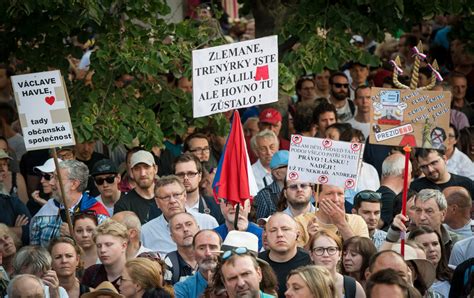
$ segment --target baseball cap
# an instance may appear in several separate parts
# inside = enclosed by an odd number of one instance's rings
[[[274,108],[267,108],[260,113],[259,118],[260,122],[265,123],[273,124],[274,125],[282,121],[282,116],[280,112]]]
[[[270,163],[270,168],[273,169],[278,168],[282,166],[288,166],[289,152],[288,150],[278,150],[273,156]]]
[[[155,165],[155,161],[153,156],[150,152],[143,150],[141,150],[134,153],[131,158],[131,168],[140,163],[144,163],[150,166]]]
[[[0,149],[0,159],[8,159],[12,160],[12,159],[8,154],[7,152],[6,152],[2,149]]]
[[[95,176],[105,174],[117,174],[118,170],[114,163],[109,159],[102,159],[94,164],[90,176]]]
[[[56,167],[55,168],[54,158],[49,158],[42,166],[38,166],[34,167],[34,171],[37,172],[49,173],[53,173],[55,171]],[[63,160],[59,159],[58,158],[58,162],[60,162]]]

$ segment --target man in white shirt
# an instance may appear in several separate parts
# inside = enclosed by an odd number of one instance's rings
[[[448,130],[448,134],[447,145],[445,153],[447,158],[446,164],[448,172],[462,176],[467,177],[474,181],[474,162],[464,153],[456,148],[459,136],[458,130],[451,124]]]
[[[355,116],[348,121],[347,122],[351,124],[353,128],[360,130],[363,134],[366,139],[368,138],[370,131],[370,121],[371,97],[371,90],[369,86],[365,85],[361,85],[355,89],[355,96],[354,103],[357,108]]]
[[[257,162],[252,165],[252,169],[256,180],[258,189],[259,191],[265,187],[265,186],[270,185],[273,181],[271,174],[270,163],[273,156],[279,149],[279,142],[277,137],[273,131],[269,130],[263,130],[256,135],[252,138],[251,143],[252,149],[258,158]]]
[[[186,189],[178,177],[173,175],[168,176],[164,176],[155,183],[155,202],[163,213],[158,217],[145,224],[142,228],[142,242],[144,246],[159,252],[163,259],[167,253],[177,249],[176,243],[171,238],[168,220],[176,213],[186,212],[185,203],[186,205]],[[217,220],[208,214],[194,213],[194,216],[200,228],[205,229],[212,229],[218,226]]]

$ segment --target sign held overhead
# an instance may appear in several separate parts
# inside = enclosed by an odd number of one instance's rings
[[[278,47],[277,36],[271,36],[252,40],[193,51],[193,114],[195,118],[235,109],[274,102],[278,100]]]

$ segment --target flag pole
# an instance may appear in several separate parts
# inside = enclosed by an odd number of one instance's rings
[[[408,182],[409,164],[411,149],[410,145],[406,145],[403,149],[405,153],[405,161],[404,178],[403,183],[402,204],[402,215],[406,217],[407,192],[408,194]],[[406,233],[402,231],[401,238],[401,248],[400,252],[403,257],[405,253],[405,243]]]
[[[237,203],[236,208],[235,216],[234,225],[234,230],[238,231],[239,230],[238,227],[238,223],[240,208],[240,203]]]
[[[71,217],[69,211],[69,207],[67,201],[67,196],[65,192],[63,183],[61,177],[60,171],[59,169],[59,165],[56,148],[54,146],[52,149],[56,172],[57,174],[58,182],[60,186],[60,194],[61,198],[60,198],[63,204],[65,209],[66,221],[68,225],[69,230],[71,237],[73,234],[73,229]]]

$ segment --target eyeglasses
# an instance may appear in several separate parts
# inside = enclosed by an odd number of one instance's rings
[[[287,186],[287,188],[294,191],[298,190],[298,188],[302,188],[300,189],[305,190],[309,187],[312,187],[312,184],[306,183],[303,183],[299,184],[292,184]]]
[[[330,246],[332,247],[317,247],[312,249],[312,251],[316,256],[320,256],[324,255],[324,252],[328,252],[326,253],[331,256],[335,254],[339,251],[339,248],[334,246]]]
[[[176,173],[175,175],[180,178],[183,179],[186,177],[190,178],[191,179],[195,177],[201,172],[185,172],[183,173]]]
[[[184,193],[185,191],[180,192],[182,193],[174,193],[170,195],[162,197],[157,197],[159,196],[155,197],[163,201],[170,201],[172,199],[178,200]]]
[[[54,176],[54,174],[46,173],[41,173],[41,177],[47,181],[50,181]]]
[[[430,166],[433,167],[437,166],[441,159],[442,158],[438,158],[438,159],[431,162],[425,165],[419,165],[420,170],[424,171],[428,170],[428,169]]]
[[[200,148],[199,146],[198,148],[190,149],[188,150],[192,153],[208,153],[210,152],[210,148],[208,147]]]
[[[376,192],[362,191],[358,193],[357,193],[355,197],[354,196],[354,201],[359,200],[366,200],[379,201],[381,198],[381,193]]]
[[[337,88],[343,88],[348,89],[349,85],[350,84],[335,83],[332,84]]]
[[[223,255],[222,256],[222,260],[225,261],[229,259],[232,255],[243,255],[249,253],[249,250],[245,247],[237,247],[239,248],[234,248],[230,250],[225,251]]]
[[[105,181],[106,182],[109,184],[110,184],[114,183],[116,176],[117,175],[111,175],[113,176],[109,176],[104,178],[95,178],[95,183],[98,185],[103,185]]]

